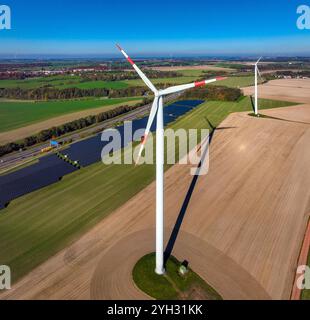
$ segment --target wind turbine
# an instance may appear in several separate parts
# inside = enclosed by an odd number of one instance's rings
[[[262,78],[260,72],[258,68],[258,64],[262,58],[261,56],[255,64],[254,63],[255,69],[255,109],[254,111],[256,116],[259,116],[258,105],[258,76],[259,74],[260,78]]]
[[[220,77],[210,80],[206,80],[189,84],[180,85],[161,90],[158,90],[121,47],[117,45],[118,48],[135,70],[144,82],[153,93],[155,97],[151,110],[138,156],[136,163],[138,163],[144,149],[145,144],[156,115],[157,115],[156,142],[156,267],[155,271],[158,275],[162,275],[165,273],[164,264],[164,129],[163,106],[163,97],[167,95],[183,91],[189,89],[206,85],[206,84],[226,79],[225,77]]]

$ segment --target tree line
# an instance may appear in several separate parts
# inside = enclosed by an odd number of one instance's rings
[[[84,89],[74,88],[58,89],[46,87],[35,89],[8,88],[4,89],[0,89],[0,98],[43,101],[63,99],[77,99],[85,97],[101,97],[118,98],[140,96],[146,96],[152,93],[144,86],[136,86],[134,87],[130,87],[123,89]],[[197,98],[207,95],[216,100],[228,100],[240,97],[241,91],[237,89],[225,87],[209,86],[208,89],[196,89],[185,94],[193,96],[198,95]],[[155,85],[159,89],[163,89],[173,84],[168,82],[166,83],[162,83]]]
[[[139,75],[136,72],[132,71],[115,71],[113,72],[107,72],[93,73],[95,72],[89,73],[85,73],[81,74],[82,80],[83,78],[82,82],[85,81],[118,81],[129,80],[140,79]],[[160,71],[149,69],[145,70],[144,71],[144,72],[148,78],[156,79],[163,78],[168,78],[181,77],[182,75],[181,73],[170,71]]]
[[[295,71],[278,71],[276,72],[276,76],[290,76],[294,78],[299,77],[310,77],[310,68],[309,70]]]
[[[125,89],[103,89],[99,88],[89,89],[71,88],[59,89],[47,87],[43,87],[41,88],[33,89],[11,88],[0,88],[0,98],[14,99],[27,100],[38,100],[43,101],[63,99],[74,99],[86,97],[122,97],[143,96],[147,94],[148,90],[143,87],[129,87]]]
[[[223,101],[236,101],[241,98],[243,94],[241,90],[236,88],[231,88],[223,86],[208,86],[206,87],[196,88],[185,92],[182,96],[183,99],[203,99]]]
[[[12,70],[13,71],[17,71],[20,69],[26,69],[39,68],[48,67],[52,64],[48,63],[42,62],[37,63],[36,62],[32,63],[1,63],[0,66],[0,71],[8,71]]]

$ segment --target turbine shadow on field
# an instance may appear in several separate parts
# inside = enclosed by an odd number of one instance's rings
[[[260,113],[260,117],[268,119],[284,121],[289,122],[302,124],[306,124],[306,125],[310,124],[310,123],[306,122],[298,121],[294,120],[284,119],[276,117],[274,117],[262,114],[263,113]],[[250,96],[251,103],[253,111],[254,113],[255,111],[255,110],[253,98],[254,97]],[[251,114],[251,116],[255,116],[253,115]]]
[[[167,262],[172,253],[173,249],[179,233],[182,224],[189,204],[193,193],[197,183],[199,176],[199,172],[202,164],[205,160],[208,153],[209,146],[204,152],[201,157],[201,161],[197,167],[196,173],[192,180],[189,188],[186,195],[180,211],[173,229],[166,247],[164,254],[164,264],[166,265]],[[226,127],[218,128],[214,127],[210,121],[206,118],[205,118],[211,128],[211,132],[209,136],[209,145],[210,145],[214,136],[215,131],[220,130],[234,129],[236,127]]]
[[[260,114],[261,118],[262,118],[281,121],[293,123],[299,124],[310,125],[310,123],[309,122],[305,122],[294,120],[285,119],[276,117],[270,116],[264,114]]]
[[[217,131],[230,129],[234,129],[237,127],[220,127],[218,128],[214,126],[213,125],[206,116],[205,119],[211,129],[211,132],[209,138],[209,143],[211,144],[212,141],[215,133]]]
[[[254,104],[253,97],[254,96],[250,95],[250,99],[252,107],[253,112],[255,112],[255,105]]]

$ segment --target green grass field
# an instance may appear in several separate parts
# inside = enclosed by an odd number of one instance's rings
[[[227,68],[236,69],[242,69],[247,67],[249,66],[239,63],[228,63],[222,62],[224,63],[218,63],[214,65],[217,67]]]
[[[202,70],[200,69],[192,69],[188,68],[190,69],[179,70],[174,72],[176,72],[182,74],[183,76],[190,77],[195,77],[199,78],[208,74],[206,73],[212,74],[214,71],[211,69]],[[222,72],[223,74],[233,72],[233,70],[228,69]],[[220,73],[222,73],[217,70],[216,71]]]
[[[135,98],[103,99],[92,99],[72,100],[62,101],[40,102],[0,102],[0,117],[1,121],[0,128],[0,132],[11,130],[62,115],[102,107],[111,107],[118,104],[141,99],[137,97]]]
[[[53,77],[21,80],[0,80],[0,88],[14,88],[18,87],[22,89],[34,89],[45,86],[49,86],[54,88],[61,89],[76,87],[76,88],[85,89],[103,88],[108,89],[123,89],[129,86],[144,86],[143,81],[138,79],[136,80],[114,81],[92,81],[82,82],[80,77],[76,76],[64,76],[62,77],[58,76]],[[194,69],[191,76],[186,75],[185,77],[168,78],[152,79],[153,83],[170,83],[179,84],[194,81],[199,77],[201,73],[196,73]]]
[[[0,212],[0,263],[11,267],[13,279],[15,281],[78,238],[85,232],[127,201],[154,180],[155,170],[153,166],[149,165],[136,166],[132,165],[105,165],[100,162],[64,177],[60,182],[14,200],[8,207]],[[183,116],[171,125],[172,129],[209,128],[206,116],[215,127],[232,112],[245,111],[252,111],[250,98],[245,98],[236,103],[226,102],[206,102],[188,114]],[[277,102],[266,100],[260,100],[261,108],[273,108],[287,106],[293,103]]]
[[[176,72],[183,75],[183,76],[188,77],[195,77],[199,78],[200,77],[204,74],[203,70],[193,69],[189,69],[187,70],[179,70],[174,72]]]
[[[95,88],[113,89],[123,89],[128,87],[128,85],[126,82],[122,81],[89,81],[87,82],[82,82],[74,84],[74,87],[81,89],[91,89]],[[64,85],[57,86],[57,88],[62,89],[68,88],[72,87],[72,84],[62,84]]]
[[[211,84],[212,85],[221,85],[229,87],[238,88],[246,87],[250,86],[254,86],[254,76],[238,76],[234,77],[231,77],[225,80]],[[261,81],[258,82],[261,83]]]
[[[0,88],[14,88],[18,87],[22,89],[35,89],[41,87],[48,86],[59,89],[63,89],[67,88],[76,87],[82,89],[104,88],[109,89],[122,89],[127,87],[128,85],[121,81],[82,81],[82,78],[78,76],[64,75],[62,76],[54,76],[35,78],[30,78],[23,80],[0,80]]]
[[[141,79],[134,80],[116,81],[92,81],[82,82],[82,79],[78,76],[63,75],[65,76],[55,76],[35,78],[31,78],[24,80],[0,80],[0,88],[14,88],[18,87],[24,89],[33,89],[45,86],[48,86],[60,89],[75,87],[82,89],[104,88],[109,89],[121,89],[125,88],[129,86],[145,86]],[[190,70],[188,71],[193,74],[187,74],[183,77],[169,78],[151,79],[155,83],[173,83],[177,84],[189,82],[196,80],[202,72],[195,72],[195,70]]]
[[[180,276],[178,271],[181,264],[175,257],[170,257],[166,265],[166,272],[164,276],[155,275],[155,254],[150,254],[141,258],[134,267],[133,276],[134,281],[138,288],[152,297],[158,300],[193,300],[197,299],[196,292],[199,291],[198,298],[208,300],[222,300],[221,296],[201,278],[193,271],[189,267],[188,272],[185,276]]]
[[[53,86],[51,87],[66,85],[70,84],[72,86],[77,83],[80,83],[81,79],[79,76],[61,75],[63,76],[52,76],[46,77],[30,78],[23,80],[0,80],[0,88],[13,88],[18,87],[24,89],[33,89],[45,86]]]
[[[222,81],[211,84],[212,85],[218,85],[231,87],[238,88],[250,86],[254,86],[254,76],[234,76]],[[185,76],[174,78],[170,78],[152,79],[152,81],[155,85],[159,83],[168,84],[176,84],[174,85],[181,84],[190,83],[195,81],[200,78],[204,76],[203,75],[202,73],[195,72],[201,70],[190,70],[192,74],[197,74],[194,76]],[[131,86],[142,86],[144,85],[142,81],[140,80],[129,80],[123,82],[126,83]],[[211,78],[207,75],[205,75],[205,78],[207,79]]]
[[[160,83],[161,84],[181,84],[188,83],[198,80],[196,79],[200,77],[194,76],[180,76],[182,77],[169,78],[165,78],[151,79],[152,83],[155,84],[155,85]],[[145,86],[145,85],[142,80],[139,79],[133,80],[122,81],[131,86]]]

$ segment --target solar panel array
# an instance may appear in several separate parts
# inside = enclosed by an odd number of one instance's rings
[[[0,211],[14,199],[59,181],[62,177],[77,170],[78,169],[60,159],[55,155],[50,155],[40,159],[38,163],[32,165],[6,175],[0,177]],[[63,152],[67,154],[70,159],[74,161],[77,160],[84,167],[100,161],[102,156],[102,148],[110,141],[101,141],[101,133],[94,137],[75,143]],[[164,108],[164,123],[166,125],[176,120],[179,116],[183,115],[199,105],[204,101],[202,100],[187,100],[174,103]],[[147,124],[148,117],[132,121],[133,132],[139,129],[144,129]],[[127,144],[124,140],[124,125],[117,128],[122,138],[121,149]],[[153,132],[156,128],[156,121],[151,128]],[[143,133],[140,134],[142,138]]]
[[[98,135],[74,144],[69,147],[65,152],[72,161],[78,160],[80,164],[84,167],[100,161],[102,156],[102,148],[110,141],[101,141],[101,134]],[[179,101],[168,106],[164,108],[164,120],[165,126],[172,122],[176,120],[179,116],[183,115],[191,110],[196,107],[204,101],[202,100],[187,100],[183,101]],[[133,131],[134,132],[139,129],[144,129],[147,124],[148,116],[141,119],[134,120],[132,123]],[[117,127],[117,129],[122,137],[121,142],[122,140],[121,148],[125,147],[124,138],[124,125]],[[156,120],[151,129],[153,132],[156,128]]]
[[[55,155],[51,155],[43,158],[37,163],[6,175],[0,177],[0,207],[4,208],[10,201],[24,195],[57,182],[65,175],[77,170],[78,169],[60,159]]]
[[[190,107],[196,107],[204,102],[204,100],[180,100],[175,103],[176,105],[180,105]]]

